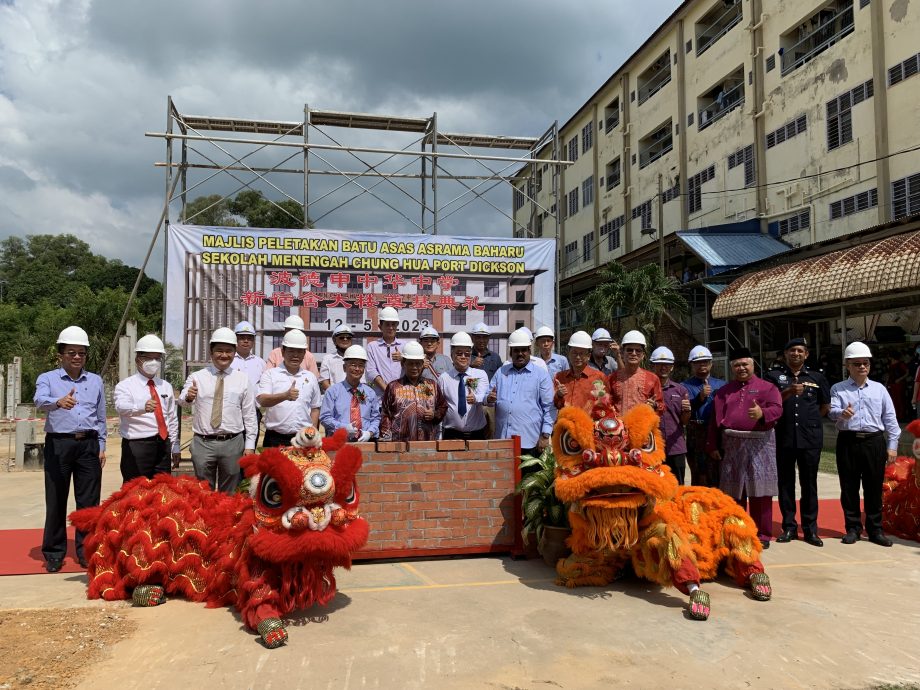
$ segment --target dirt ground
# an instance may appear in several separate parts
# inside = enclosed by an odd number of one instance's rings
[[[0,659],[5,660],[0,666],[0,690],[22,688],[51,689],[74,687],[93,664],[110,655],[112,646],[129,637],[136,631],[137,624],[124,616],[123,606],[102,608],[54,609],[17,609],[0,611]]]

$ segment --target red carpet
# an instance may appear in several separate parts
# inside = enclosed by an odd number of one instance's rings
[[[45,561],[41,549],[43,529],[20,529],[18,530],[0,530],[0,575],[18,575],[47,574],[44,565]],[[68,553],[60,573],[79,573],[84,571],[78,564],[75,553],[74,540],[74,528],[68,527]]]
[[[823,538],[843,537],[846,532],[843,512],[839,499],[819,499],[818,518],[818,535]],[[774,537],[782,534],[782,518],[778,503],[774,498],[773,505],[773,533]],[[801,520],[798,511],[798,501],[796,501],[796,520],[799,526],[799,532],[801,535]]]

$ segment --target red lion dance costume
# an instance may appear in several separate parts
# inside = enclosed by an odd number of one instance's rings
[[[321,441],[315,429],[307,427],[294,438],[295,447],[273,448],[242,458],[240,464],[250,481],[250,495],[230,495],[211,491],[206,483],[187,477],[135,478],[100,505],[71,513],[71,523],[87,533],[85,544],[88,555],[88,598],[112,600],[132,598],[135,605],[152,606],[164,602],[166,593],[178,594],[211,607],[236,605],[246,626],[259,632],[266,647],[279,647],[288,639],[281,618],[290,612],[330,601],[337,590],[332,568],[351,566],[351,554],[368,541],[368,523],[358,516],[359,499],[355,476],[362,463],[361,451],[347,444],[344,430]],[[325,451],[337,451],[332,461]]]
[[[657,414],[644,404],[636,406],[619,418],[606,397],[593,407],[593,418],[580,408],[568,407],[561,410],[552,436],[556,461],[555,493],[569,508],[571,556],[557,562],[558,584],[573,587],[583,585],[602,586],[614,581],[629,561],[636,575],[665,586],[673,585],[690,597],[689,616],[705,621],[710,613],[710,596],[699,587],[701,579],[715,579],[721,563],[740,585],[749,587],[755,600],[768,600],[773,592],[760,560],[761,547],[753,521],[733,499],[715,488],[680,486],[664,462],[665,453]]]
[[[906,430],[915,436],[912,447],[913,459],[902,455],[886,467],[883,486],[883,526],[885,531],[903,538],[920,542],[920,420],[916,420],[907,425]]]

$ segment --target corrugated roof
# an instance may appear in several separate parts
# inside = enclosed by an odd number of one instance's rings
[[[715,273],[752,263],[788,251],[790,247],[770,236],[757,232],[707,232],[677,231],[677,235],[683,243],[707,265]]]
[[[907,291],[920,291],[920,231],[912,231],[877,241],[748,274],[732,282],[715,301],[712,310],[712,318],[723,319],[798,309],[807,306],[816,308],[822,305],[843,303],[863,298],[878,298],[890,294],[893,298]]]

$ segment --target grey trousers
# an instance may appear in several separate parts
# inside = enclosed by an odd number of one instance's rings
[[[239,460],[244,452],[244,437],[242,433],[232,439],[222,440],[207,440],[197,435],[193,437],[191,445],[192,461],[196,478],[207,481],[212,488],[233,495],[239,482],[240,476]]]

